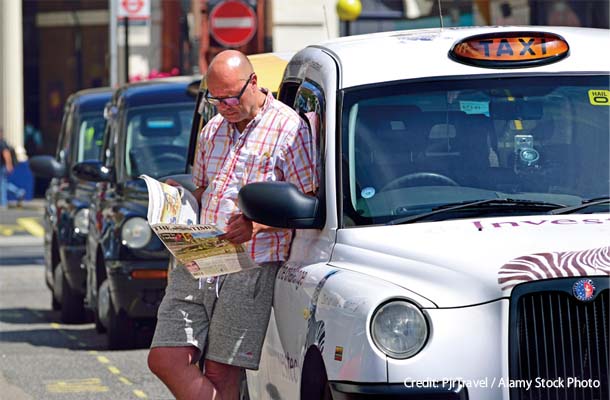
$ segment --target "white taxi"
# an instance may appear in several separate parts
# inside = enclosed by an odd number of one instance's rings
[[[296,229],[289,260],[278,272],[273,309],[259,370],[246,373],[251,399],[575,399],[608,399],[609,391],[610,163],[610,92],[609,88],[610,36],[607,30],[543,27],[480,27],[405,31],[354,36],[307,47],[296,54],[287,65],[278,98],[291,105],[310,123],[315,140],[319,189],[316,197],[303,196],[290,183],[258,182],[241,188],[239,206],[248,217],[263,224]]]

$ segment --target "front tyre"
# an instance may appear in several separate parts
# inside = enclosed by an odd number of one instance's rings
[[[53,283],[51,292],[52,298],[52,310],[57,311],[61,309],[61,287],[63,283],[63,274],[60,262],[53,268]]]
[[[70,286],[64,274],[62,272],[61,308],[60,315],[61,322],[70,324],[83,322],[86,320],[86,316],[83,302],[84,298],[83,296],[75,292]]]
[[[247,377],[246,372],[244,368],[240,368],[240,383],[239,400],[250,400],[249,392],[247,382]]]
[[[135,346],[136,338],[136,327],[134,321],[123,313],[117,311],[112,301],[112,296],[109,296],[109,306],[107,332],[108,348],[111,350],[116,350],[132,348]]]

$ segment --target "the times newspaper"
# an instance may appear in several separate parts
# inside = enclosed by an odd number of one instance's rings
[[[207,225],[197,224],[199,211],[198,200],[187,190],[180,187],[174,187],[158,181],[146,175],[141,175],[147,184],[149,200],[147,219],[152,229],[166,247],[179,263],[184,265],[195,278],[201,278],[222,275],[241,271],[245,269],[258,267],[247,253],[243,245],[234,245],[228,241],[217,238],[224,233],[213,225]]]

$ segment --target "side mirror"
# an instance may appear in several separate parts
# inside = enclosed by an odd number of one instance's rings
[[[104,166],[101,161],[92,160],[88,160],[79,163],[73,166],[72,171],[75,176],[79,179],[96,182],[111,182],[113,179],[113,175],[111,170]]]
[[[285,182],[257,182],[246,185],[238,192],[238,206],[246,217],[256,222],[273,227],[300,229],[321,229],[324,225],[324,210],[318,198],[306,195],[301,192],[292,184]]]
[[[65,164],[56,160],[55,157],[48,155],[41,155],[37,156],[34,156],[29,159],[28,164],[30,169],[35,176],[47,178],[61,178],[66,176],[68,172]]]

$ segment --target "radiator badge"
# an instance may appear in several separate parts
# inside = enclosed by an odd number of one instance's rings
[[[593,299],[594,293],[596,288],[595,287],[592,280],[588,279],[579,279],[573,286],[573,293],[576,298],[581,301],[589,301]]]

